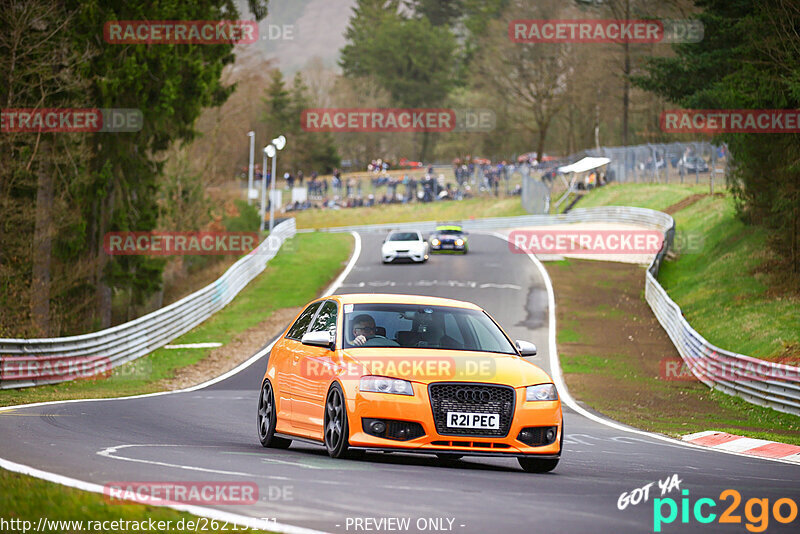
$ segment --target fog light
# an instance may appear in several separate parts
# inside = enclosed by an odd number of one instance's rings
[[[362,428],[367,434],[386,439],[404,441],[415,439],[425,435],[424,429],[421,424],[417,422],[393,420],[387,420],[368,418],[362,418]]]
[[[557,435],[558,428],[554,426],[550,427],[527,427],[522,429],[519,433],[517,439],[529,446],[541,446],[548,445],[555,442]]]
[[[382,434],[385,432],[386,428],[386,424],[382,421],[378,420],[376,420],[371,423],[370,427],[372,431],[376,434]]]

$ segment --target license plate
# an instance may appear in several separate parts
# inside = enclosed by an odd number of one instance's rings
[[[499,414],[472,413],[456,412],[447,412],[447,426],[451,428],[489,429],[499,429]]]
[[[446,249],[453,249],[454,247],[454,245],[450,244],[445,244],[441,246],[443,247],[441,248]]]

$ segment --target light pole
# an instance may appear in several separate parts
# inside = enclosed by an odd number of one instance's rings
[[[274,226],[274,194],[276,179],[276,164],[277,152],[283,149],[286,143],[286,139],[282,134],[280,136],[272,140],[272,144],[270,145],[272,154],[271,190],[270,197],[270,216],[269,229],[271,233]]]
[[[263,231],[265,227],[266,203],[266,188],[267,190],[266,178],[267,158],[271,156],[270,149],[274,152],[274,146],[269,145],[263,149],[262,176],[260,210],[260,230]]]
[[[272,174],[270,176],[271,185],[270,186],[270,222],[269,229],[272,230],[272,220],[274,208],[274,194],[271,192],[274,191],[274,180],[275,158],[276,151],[274,145],[270,144],[263,149],[264,157],[264,175],[266,176],[267,157],[272,158]],[[266,196],[266,177],[262,187],[261,206],[261,224],[260,228],[263,232],[265,226]]]
[[[254,172],[254,157],[255,135],[254,131],[247,132],[250,139],[249,165],[248,172],[248,179],[247,202],[249,206],[250,202],[250,193],[253,188]]]

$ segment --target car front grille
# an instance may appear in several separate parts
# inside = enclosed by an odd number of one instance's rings
[[[430,384],[428,390],[437,433],[441,435],[495,437],[504,437],[508,435],[514,412],[515,400],[515,390],[509,386],[485,384],[444,382]],[[473,429],[463,428],[453,429],[447,427],[447,412],[457,412],[499,414],[500,420],[499,429]]]

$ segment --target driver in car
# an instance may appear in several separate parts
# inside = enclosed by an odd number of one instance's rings
[[[374,319],[368,314],[360,314],[352,320],[352,325],[353,345],[360,346],[400,346],[397,342],[389,339],[384,336],[376,334],[376,324]]]

